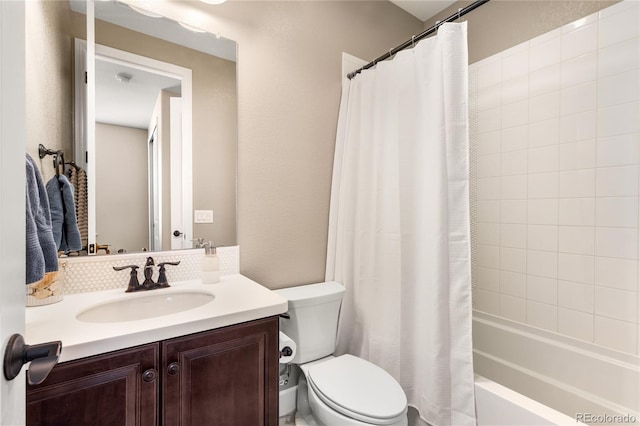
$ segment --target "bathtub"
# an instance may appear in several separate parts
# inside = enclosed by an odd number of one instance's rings
[[[583,424],[568,416],[490,380],[476,374],[475,383],[476,413],[478,426],[497,426],[502,425],[506,426],[545,425],[578,425]]]
[[[583,424],[570,417],[492,381],[476,374],[475,381],[477,426],[531,426],[554,425],[578,425]],[[280,417],[285,418],[295,410],[297,385],[280,392]]]

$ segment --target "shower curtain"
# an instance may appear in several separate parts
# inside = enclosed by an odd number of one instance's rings
[[[410,405],[418,409],[421,418],[433,425],[475,425],[471,331],[471,298],[468,179],[468,85],[466,23],[445,23],[439,28],[437,36],[421,41],[413,49],[402,51],[391,61],[382,62],[344,84],[338,126],[332,185],[326,279],[343,283],[346,289],[341,310],[337,354],[351,353],[376,363],[395,377],[405,390]]]

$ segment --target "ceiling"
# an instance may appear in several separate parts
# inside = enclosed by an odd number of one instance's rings
[[[423,22],[430,18],[456,2],[456,0],[390,0],[390,1],[408,12],[419,19]]]

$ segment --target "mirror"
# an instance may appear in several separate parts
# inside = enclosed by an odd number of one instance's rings
[[[236,245],[237,98],[236,93],[236,43],[209,33],[189,30],[175,22],[117,1],[95,2],[95,159],[89,151],[87,168],[95,167],[95,214],[89,220],[93,220],[98,254],[105,253],[100,248],[108,245],[111,254],[119,251],[162,250],[192,247],[192,238],[203,238],[219,245]],[[87,4],[83,1],[70,1],[73,11],[83,12]],[[77,150],[76,162],[82,165],[82,148]]]

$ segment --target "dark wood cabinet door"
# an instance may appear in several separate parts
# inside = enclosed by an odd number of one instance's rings
[[[27,385],[27,403],[26,410],[27,426],[116,426],[153,426],[158,424],[159,374],[158,376],[159,344],[155,343],[138,347],[60,364],[56,366],[42,384],[35,386]]]
[[[278,425],[278,317],[272,317],[212,331],[174,339],[162,342],[163,388],[162,419],[164,425],[196,426],[200,425],[215,426],[245,426]]]

